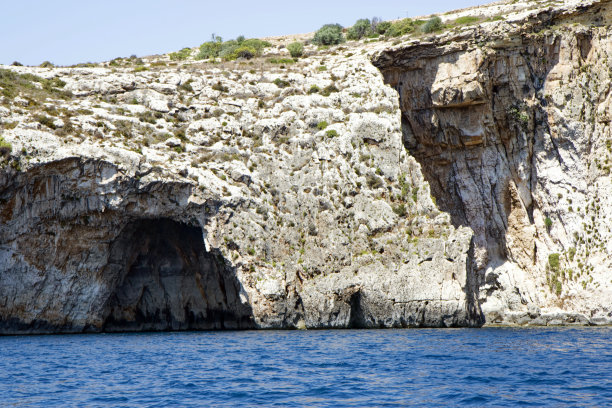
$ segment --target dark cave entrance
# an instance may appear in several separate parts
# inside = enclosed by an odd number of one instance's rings
[[[201,228],[191,226],[168,219],[141,219],[128,224],[111,246],[110,257],[106,272],[114,275],[116,288],[107,301],[103,331],[147,331],[241,329],[254,327],[251,308],[240,301],[240,285],[232,268],[228,267],[222,257],[206,251]]]

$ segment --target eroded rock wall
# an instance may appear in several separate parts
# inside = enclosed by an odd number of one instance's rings
[[[1,135],[13,148],[0,150],[0,333],[263,328],[432,327],[478,326],[485,324],[602,324],[611,322],[610,143],[610,1],[566,1],[553,7],[541,2],[493,4],[486,15],[517,8],[515,20],[492,22],[416,39],[352,43],[325,51],[308,45],[305,57],[288,66],[271,64],[278,47],[258,61],[215,64],[193,61],[173,62],[162,56],[112,62],[95,67],[54,68],[4,67],[18,83],[0,97]]]
[[[612,318],[611,204],[610,160],[612,156],[610,123],[612,63],[612,6],[608,0],[566,9],[547,9],[523,21],[493,24],[381,53],[373,62],[384,72],[385,80],[399,92],[404,144],[420,164],[440,208],[450,214],[454,225],[469,226],[474,232],[476,265],[480,282],[480,299],[487,323],[564,322],[610,322]]]
[[[122,174],[116,166],[102,161],[69,158],[38,166],[25,173],[8,172],[2,175],[2,224],[0,228],[2,272],[0,276],[0,326],[4,333],[70,332],[91,331],[244,328],[254,327],[251,309],[239,298],[240,285],[233,270],[218,253],[212,254],[205,250],[200,226],[206,218],[205,214],[195,215],[196,205],[188,202],[191,186],[181,183],[152,183],[144,185]]]
[[[0,181],[0,319],[3,333],[16,333],[217,328],[267,328],[434,327],[479,326],[482,322],[472,264],[472,230],[452,227],[448,215],[437,210],[417,162],[407,154],[402,143],[397,94],[387,86],[365,52],[347,57],[321,52],[302,60],[290,69],[265,67],[258,70],[237,64],[230,72],[208,65],[156,68],[135,74],[130,69],[102,68],[15,69],[61,79],[74,96],[61,100],[49,96],[45,103],[56,108],[52,110],[36,99],[24,107],[13,100],[3,101],[2,119],[16,125],[2,133],[14,148],[11,155],[4,158]],[[180,240],[176,225],[188,232],[199,228],[205,250],[196,242]],[[137,239],[132,231],[151,231],[150,223],[169,223],[164,229]],[[144,254],[159,251],[162,246],[172,248],[161,257]],[[55,115],[55,122],[39,122],[40,115]]]

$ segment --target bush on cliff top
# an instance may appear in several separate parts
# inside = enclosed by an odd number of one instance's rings
[[[359,19],[353,26],[348,29],[347,34],[347,40],[358,40],[364,37],[372,34],[372,27],[370,19]]]
[[[422,26],[421,30],[425,33],[429,33],[436,32],[441,30],[445,27],[444,26],[440,17],[436,16],[430,19]]]
[[[191,54],[191,49],[189,48],[184,48],[179,51],[175,52],[169,54],[169,58],[174,61],[186,60]]]
[[[299,42],[292,42],[294,43],[290,43],[287,47],[287,49],[292,57],[294,58],[298,58],[302,56],[303,55],[304,47],[303,43]]]
[[[269,42],[258,39],[245,39],[244,36],[240,36],[233,40],[223,41],[222,38],[213,34],[211,40],[202,44],[198,53],[195,58],[200,60],[219,57],[225,60],[233,60],[240,58],[250,59],[256,56],[260,56],[264,48],[272,46]]]
[[[342,43],[345,41],[342,31],[343,31],[343,27],[338,24],[326,24],[317,31],[312,41],[314,44],[321,45],[334,45]]]
[[[384,35],[389,29],[392,25],[392,23],[388,21],[382,21],[376,25],[376,32],[381,35]]]
[[[410,18],[406,18],[399,21],[392,23],[387,24],[381,23],[379,24],[379,33],[387,36],[394,37],[402,36],[408,34],[413,33],[421,26],[426,23],[421,20],[413,20]],[[380,32],[383,28],[387,28],[384,32]]]

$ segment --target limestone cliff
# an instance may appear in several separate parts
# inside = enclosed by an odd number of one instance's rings
[[[570,0],[558,6],[506,3],[475,9],[480,13],[508,13],[508,18],[431,37],[400,39],[397,44],[354,42],[328,50],[309,49],[307,57],[287,66],[260,61],[213,64],[189,61],[174,64],[165,56],[144,58],[136,67],[130,58],[96,67],[53,68],[10,67],[0,72],[2,137],[13,146],[5,153],[0,174],[0,333],[15,333],[236,328],[437,327],[501,324],[609,323],[612,319],[609,161],[610,151],[610,2],[594,1],[579,7]]]
[[[557,308],[584,314],[562,318],[564,322],[610,321],[612,301],[612,259],[610,159],[612,155],[610,123],[612,61],[612,4],[608,1],[595,1],[576,7],[545,8],[522,20],[499,23],[491,27],[479,27],[382,52],[374,62],[384,72],[385,78],[400,94],[404,143],[412,156],[418,160],[440,208],[451,215],[453,224],[471,227],[475,235],[475,261],[480,288],[480,301],[487,323],[522,323],[535,318],[536,322],[546,323],[547,319],[538,317],[540,308]]]

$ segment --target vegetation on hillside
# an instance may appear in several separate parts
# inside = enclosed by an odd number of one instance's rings
[[[343,27],[339,24],[327,24],[322,27],[316,32],[312,41],[314,44],[319,45],[327,46],[332,45],[336,45],[344,42],[345,40],[343,33]]]
[[[304,44],[300,42],[293,42],[288,45],[287,48],[290,54],[293,58],[298,58],[302,56],[303,54],[304,48]]]
[[[242,35],[233,40],[223,41],[221,37],[213,34],[211,40],[202,44],[195,58],[199,60],[203,59],[220,58],[227,61],[235,60],[239,58],[250,59],[257,56],[260,56],[264,48],[272,46],[269,42],[258,39],[246,39]]]
[[[415,20],[408,18],[395,21],[383,21],[376,17],[371,20],[365,18],[357,20],[353,26],[346,29],[346,38],[349,40],[359,40],[363,38],[377,38],[381,36],[386,38],[403,36],[413,34],[412,35],[433,33],[442,31],[446,29],[486,22],[503,20],[503,17],[497,16],[486,19],[474,16],[463,16],[444,24],[441,18],[436,15],[427,20]]]
[[[5,69],[0,69],[0,95],[9,99],[12,99],[18,96],[25,98],[29,103],[34,104],[49,97],[53,97],[65,99],[71,96],[70,93],[61,89],[67,84],[58,78],[46,79],[39,76],[27,73],[21,74]]]
[[[358,19],[351,27],[345,28],[339,24],[325,24],[315,32],[313,38],[304,43],[296,41],[285,46],[294,60],[304,55],[304,45],[313,44],[323,47],[341,44],[348,40],[353,41],[361,40],[365,38],[371,41],[386,39],[408,35],[414,35],[436,33],[448,29],[485,22],[503,20],[501,16],[487,18],[467,15],[443,22],[439,16],[434,16],[426,20],[422,20],[407,18],[395,21],[383,21],[380,17]],[[171,60],[185,60],[191,57],[197,60],[212,59],[220,58],[225,61],[230,61],[238,59],[249,59],[261,56],[265,48],[273,46],[269,42],[259,39],[246,39],[243,35],[231,40],[223,41],[222,37],[213,34],[211,39],[200,45],[198,52],[194,56],[191,48],[185,48],[169,54]],[[292,63],[288,59],[286,63]]]

